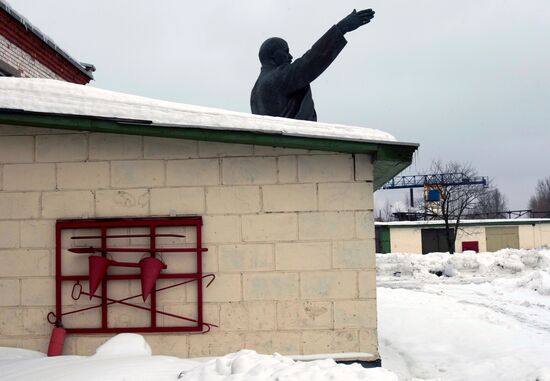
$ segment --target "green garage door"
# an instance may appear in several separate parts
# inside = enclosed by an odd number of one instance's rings
[[[510,227],[485,227],[486,235],[487,247],[487,251],[492,252],[502,249],[506,248],[510,248],[519,249],[519,231],[517,226]]]

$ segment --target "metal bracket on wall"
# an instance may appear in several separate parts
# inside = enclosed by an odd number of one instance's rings
[[[48,322],[55,325],[63,325],[68,333],[91,334],[133,332],[139,333],[168,332],[208,332],[217,325],[203,321],[203,280],[207,279],[206,288],[215,280],[215,274],[202,274],[202,257],[208,249],[202,247],[202,217],[188,217],[97,219],[69,220],[57,220],[56,228],[56,310],[47,315]],[[183,316],[158,308],[157,292],[196,283],[196,317]],[[115,305],[124,306],[149,313],[149,326],[110,326],[109,321],[109,307]],[[71,326],[62,321],[64,316],[73,315],[100,308],[101,322],[95,328]],[[90,254],[88,274],[67,274],[63,269],[63,258],[70,254]],[[109,285],[113,282],[142,280],[142,293],[121,298],[114,298],[109,295]],[[185,272],[171,267],[166,271],[160,271],[169,267],[155,256],[160,255],[191,255],[195,266],[195,272]],[[73,282],[69,297],[76,302],[83,295],[100,302],[97,304],[77,309],[68,308],[63,305],[63,283]],[[147,256],[136,262],[125,262],[106,258],[121,253],[128,256],[145,254]],[[108,270],[109,266],[141,268],[141,274],[131,273],[110,274]],[[182,321],[181,325],[163,325],[158,322],[157,315]],[[194,238],[189,242],[184,242],[185,235],[172,233],[176,230],[185,231],[194,229]],[[123,239],[127,242],[139,238],[138,244],[122,247],[115,243]],[[91,280],[93,276],[101,287],[101,295],[95,295],[96,284],[92,290]],[[156,279],[174,282],[164,287],[156,287]],[[93,243],[87,247],[73,247],[68,242]],[[145,302],[150,295],[148,305],[138,304],[130,300],[142,297]],[[99,270],[91,265],[94,259],[105,265]],[[89,292],[83,290],[82,282],[89,282]],[[167,238],[177,242],[161,242]],[[155,267],[151,276],[150,267]],[[120,234],[121,230],[129,233]],[[71,237],[65,237],[71,232]]]

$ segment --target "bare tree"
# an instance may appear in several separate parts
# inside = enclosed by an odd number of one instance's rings
[[[465,217],[469,218],[489,219],[494,218],[504,218],[507,216],[504,212],[508,209],[506,197],[495,187],[491,188],[486,188],[480,196],[476,205],[472,208],[470,213]]]
[[[477,205],[480,199],[487,190],[481,185],[455,185],[431,184],[430,187],[439,191],[440,195],[440,200],[436,202],[425,202],[423,208],[424,213],[428,219],[439,219],[444,221],[446,239],[450,254],[454,253],[456,237],[462,221],[463,217],[471,212]],[[446,174],[461,173],[468,178],[473,178],[477,176],[477,171],[471,165],[457,162],[452,162],[444,163],[440,161],[434,161],[431,165],[429,173],[440,174]]]
[[[546,178],[538,181],[534,196],[531,197],[529,201],[529,208],[535,213],[537,217],[550,217],[550,176]]]

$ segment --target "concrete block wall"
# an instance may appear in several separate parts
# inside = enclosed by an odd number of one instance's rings
[[[38,78],[46,78],[63,80],[62,78],[29,54],[8,40],[3,36],[0,35],[0,61],[2,61],[19,72],[19,77]]]
[[[368,352],[377,357],[377,334],[373,208],[372,165],[370,156],[242,145],[17,127],[0,125],[0,342],[0,346],[15,346],[46,351],[51,327],[44,318],[54,307],[54,228],[56,219],[197,214],[203,216],[203,241],[209,251],[205,254],[204,271],[216,273],[216,281],[205,291],[204,320],[221,326],[206,334],[146,335],[155,353],[182,356],[212,356],[247,348],[263,353],[305,354],[335,352]],[[197,291],[190,285],[187,289],[167,292],[159,301],[163,308],[175,313],[192,313]],[[65,353],[91,354],[108,336],[68,335]],[[109,318],[117,325],[149,323],[140,312],[119,306]],[[96,311],[80,315],[69,315],[65,322],[91,326],[100,322]],[[64,266],[71,270],[86,271],[86,258],[64,252]],[[113,291],[121,297],[139,289],[139,283],[124,282]],[[83,299],[73,302],[68,296],[68,286],[63,302],[75,309],[91,303]],[[165,255],[165,260],[184,265],[186,261]],[[166,317],[164,324],[175,324]],[[121,243],[140,245],[138,241]]]

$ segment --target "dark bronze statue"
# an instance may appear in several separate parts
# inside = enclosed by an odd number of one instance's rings
[[[358,11],[355,10],[327,31],[304,55],[293,62],[286,41],[280,38],[269,38],[260,46],[259,58],[262,65],[260,74],[252,90],[251,97],[251,108],[253,114],[275,116],[305,120],[316,121],[317,117],[311,91],[310,83],[325,71],[335,59],[347,43],[344,34],[370,22],[374,15],[374,11],[370,9]]]

